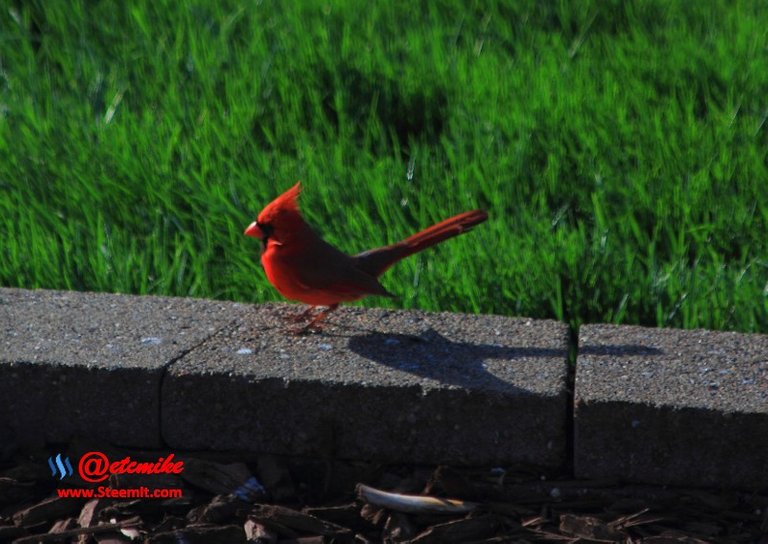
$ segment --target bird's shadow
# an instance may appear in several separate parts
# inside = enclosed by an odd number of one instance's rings
[[[610,356],[616,357],[637,356],[644,356],[660,355],[664,353],[661,349],[655,347],[636,344],[621,344],[617,345],[590,345],[580,346],[578,349],[578,355]],[[577,357],[577,365],[578,363],[578,356]]]
[[[512,361],[523,358],[561,358],[564,362],[567,356],[567,349],[561,349],[530,347],[517,347],[452,341],[430,328],[418,336],[414,335],[377,332],[353,336],[349,340],[349,349],[361,357],[385,366],[445,384],[455,385],[467,389],[480,387],[490,389],[507,391],[519,389],[509,382],[499,377],[488,369],[487,360],[495,359]]]
[[[452,341],[431,328],[419,335],[397,334],[375,331],[350,337],[348,346],[351,351],[364,358],[385,366],[445,384],[453,385],[468,389],[479,387],[507,392],[521,389],[490,371],[487,361],[493,359],[508,361],[513,365],[515,360],[526,359],[558,359],[565,364],[568,356],[568,348],[522,347]],[[658,355],[664,353],[657,348],[638,345],[618,345],[596,346],[587,345],[579,349],[579,354],[601,356]],[[542,371],[546,368],[543,360]]]

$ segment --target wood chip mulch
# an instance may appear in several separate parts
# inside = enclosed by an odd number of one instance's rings
[[[50,472],[47,453],[0,463],[0,542],[23,544],[58,542],[84,544],[152,543],[194,544],[240,543],[287,544],[395,542],[414,543],[538,543],[614,542],[651,544],[768,543],[768,489],[762,493],[624,485],[617,482],[562,479],[528,470],[377,465],[370,463],[269,456],[244,457],[204,454],[175,454],[185,465],[181,475],[114,475],[104,484],[87,484],[76,475],[60,479]],[[181,499],[82,498],[58,497],[57,488],[87,489],[106,484],[112,489],[173,487],[184,490]],[[141,459],[142,452],[121,452]],[[121,455],[120,450],[112,450],[111,457]]]

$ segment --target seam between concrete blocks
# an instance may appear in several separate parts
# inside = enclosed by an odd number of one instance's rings
[[[566,383],[566,436],[565,467],[568,473],[573,477],[575,462],[575,408],[574,404],[575,400],[575,383],[579,346],[579,324],[569,324]]]

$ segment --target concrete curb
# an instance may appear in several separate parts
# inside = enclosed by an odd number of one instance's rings
[[[768,484],[768,336],[591,325],[582,327],[574,385],[567,366],[568,327],[557,322],[502,317],[344,308],[333,314],[323,334],[297,337],[285,334],[284,316],[301,308],[285,304],[251,305],[193,299],[11,289],[0,291],[0,450],[85,437],[126,447],[255,451],[418,463],[529,464],[547,469],[573,465],[577,477],[615,479],[643,483],[755,488]],[[570,394],[574,389],[573,438],[568,436],[571,425]]]
[[[243,305],[202,300],[39,290],[0,289],[0,400],[0,443],[7,449],[13,444],[26,446],[67,441],[74,437],[86,436],[130,447],[159,447],[162,443],[160,432],[160,385],[166,367],[233,320],[238,311],[245,310]]]
[[[163,384],[163,434],[171,447],[186,449],[249,450],[391,461],[478,464],[522,462],[558,468],[566,462],[567,352],[567,329],[562,323],[486,316],[341,308],[329,320],[322,334],[299,337],[284,334],[284,316],[298,311],[292,306],[260,306],[171,366]],[[203,419],[210,425],[197,425]]]
[[[644,483],[755,488],[768,485],[768,336],[697,330],[679,330],[607,325],[588,325],[581,328],[575,385],[574,440],[575,476],[585,478],[612,478]]]

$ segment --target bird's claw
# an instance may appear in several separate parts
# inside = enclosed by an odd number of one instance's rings
[[[322,332],[322,327],[316,324],[310,323],[299,327],[295,327],[288,329],[288,332],[293,335],[300,336],[304,336],[312,334],[317,334]]]
[[[300,313],[296,314],[289,315],[285,317],[285,320],[293,323],[300,323],[305,321],[311,316],[315,306],[310,306],[309,308]]]

